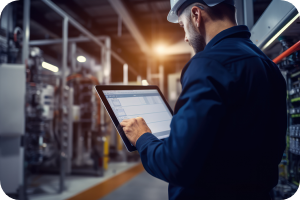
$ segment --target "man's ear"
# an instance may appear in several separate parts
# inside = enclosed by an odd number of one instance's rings
[[[191,10],[191,16],[192,20],[197,28],[199,28],[201,19],[201,9],[199,7],[195,6],[193,6]]]

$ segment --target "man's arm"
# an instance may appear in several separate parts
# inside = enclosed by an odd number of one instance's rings
[[[232,75],[222,66],[218,62],[208,59],[201,59],[192,61],[184,76],[183,82],[183,90],[178,102],[180,109],[173,117],[171,124],[171,130],[170,137],[162,141],[158,139],[150,133],[143,134],[137,139],[136,146],[140,154],[144,168],[152,175],[158,178],[166,181],[174,185],[181,186],[188,186],[196,181],[205,161],[213,145],[220,122],[224,116],[226,111],[226,105],[228,97],[228,92],[233,82]]]

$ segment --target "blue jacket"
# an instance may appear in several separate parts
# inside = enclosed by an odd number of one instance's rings
[[[187,64],[182,71],[181,82],[183,90],[176,104],[172,121],[170,137],[162,141],[150,133],[146,133],[139,138],[136,145],[141,157],[143,165],[147,172],[156,177],[169,183],[169,199],[173,200],[212,199],[249,199],[253,200],[266,199],[269,191],[277,184],[278,176],[278,165],[281,160],[286,144],[285,138],[287,126],[286,91],[286,83],[277,66],[249,40],[251,34],[246,26],[236,26],[223,31],[214,37],[207,45],[204,51],[197,53]]]

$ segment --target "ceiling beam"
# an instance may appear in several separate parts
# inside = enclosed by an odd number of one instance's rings
[[[55,2],[58,6],[63,6],[67,7],[77,15],[81,18],[80,19],[84,20],[84,24],[81,25],[83,26],[89,30],[92,34],[97,35],[113,35],[108,31],[104,29],[106,28],[110,28],[114,26],[111,23],[103,25],[101,28],[99,28],[101,24],[97,22],[98,19],[102,19],[102,17],[92,17],[80,6],[75,2],[70,0],[69,1],[53,0],[51,1]],[[128,52],[127,52],[125,47],[121,45],[119,41],[112,37],[111,39],[112,41],[112,46],[115,50],[120,49],[122,49],[122,51],[126,60],[132,60],[132,62],[133,63],[137,62],[136,61],[131,59],[135,57],[135,55],[132,55]],[[113,15],[109,16],[105,17],[107,18],[111,18],[115,16]],[[117,26],[117,21],[115,26],[116,28]],[[117,31],[114,32],[117,33]],[[111,4],[106,4],[109,5]]]
[[[151,2],[157,2],[155,3],[159,2],[157,3],[166,2],[170,2],[170,0],[151,0]],[[150,0],[136,0],[133,2],[138,3],[146,3]]]
[[[85,23],[83,24],[79,24],[88,29],[92,34],[97,35],[109,35],[107,31],[103,31],[103,29],[99,29],[99,24],[82,9],[83,8],[79,6],[73,1],[66,1],[54,0],[52,1],[63,7],[62,5],[63,5],[68,8],[74,13],[82,19]],[[137,62],[136,58],[137,56],[127,51],[125,47],[120,44],[116,39],[112,37],[111,40],[112,40],[112,44],[111,48],[114,52],[122,52],[122,57],[126,58],[126,63],[130,66],[129,70],[135,75],[138,68],[135,63]],[[39,12],[38,8],[36,8],[34,12],[36,17],[36,22],[37,20],[39,24],[42,24],[49,28],[47,29],[59,31],[60,27],[43,17],[46,14]],[[98,57],[99,53],[96,51],[90,48],[84,48],[87,47],[83,44],[77,44],[90,54],[95,56]],[[74,34],[70,34],[70,36],[77,36],[75,34],[80,33],[76,28],[76,31],[72,31]],[[70,29],[73,29],[73,26],[69,26]],[[61,33],[57,33],[57,35],[61,35]],[[39,20],[39,18],[41,18],[44,20]],[[140,52],[138,56],[142,55]],[[118,56],[118,54],[116,53],[114,54]],[[119,62],[117,58],[116,60]],[[114,59],[113,55],[112,58]]]
[[[62,37],[61,34],[60,28],[59,28],[49,21],[44,17],[43,18],[43,13],[39,11],[40,10],[33,6],[31,9],[32,10],[31,15],[31,25],[33,25],[39,28],[41,32],[42,32],[49,35],[52,38],[58,39]],[[61,53],[56,51],[45,51],[45,49],[50,49],[47,47],[42,49],[47,53],[51,52],[51,56],[56,57],[59,55],[61,55]],[[91,55],[100,55],[97,53],[90,48],[86,48],[85,51]],[[35,40],[36,38],[32,37],[34,36],[34,32],[31,32],[31,40]],[[81,45],[78,46],[81,47]],[[99,56],[97,56],[98,59]]]
[[[121,16],[124,23],[129,31],[137,42],[142,52],[143,52],[146,54],[150,54],[151,52],[151,51],[146,41],[135,23],[133,19],[130,15],[128,11],[121,0],[109,0],[110,3],[117,13]]]

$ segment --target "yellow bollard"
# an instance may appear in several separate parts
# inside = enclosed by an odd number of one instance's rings
[[[120,152],[123,148],[123,142],[120,135],[118,133],[117,135],[117,144],[118,142],[117,147]]]
[[[109,155],[109,144],[110,136],[105,136],[103,148],[104,148],[103,162],[103,166],[104,170],[107,170],[108,169]]]

